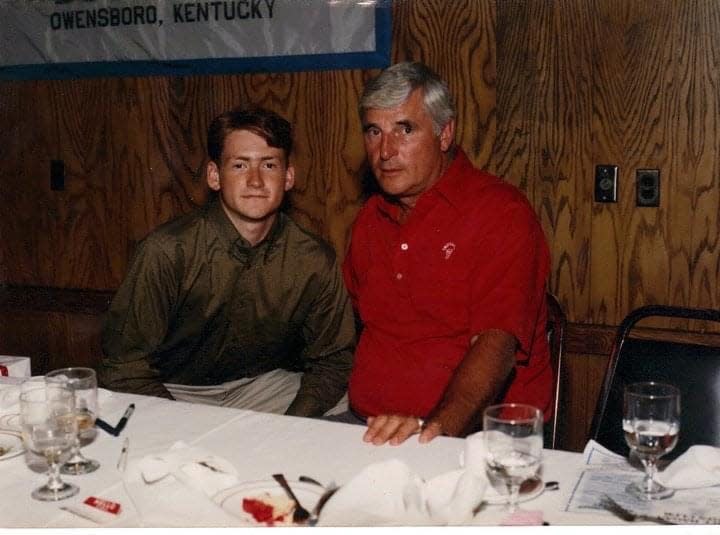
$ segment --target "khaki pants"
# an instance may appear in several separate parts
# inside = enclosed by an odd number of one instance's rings
[[[216,385],[200,386],[173,384],[164,385],[176,400],[194,403],[199,403],[279,414],[284,414],[294,399],[299,389],[302,373],[276,369],[264,374],[250,378],[244,378]],[[347,393],[329,413],[333,414],[347,410]]]

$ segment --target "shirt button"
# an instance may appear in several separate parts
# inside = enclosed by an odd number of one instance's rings
[[[407,243],[402,243],[400,247],[404,251],[408,250],[409,246]]]
[[[401,280],[403,278],[403,274],[401,273],[397,273],[396,275],[396,279],[399,280]]]

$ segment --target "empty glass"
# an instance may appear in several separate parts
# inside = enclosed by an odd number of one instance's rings
[[[509,494],[508,509],[511,513],[516,510],[520,487],[524,481],[535,477],[540,467],[543,447],[543,413],[533,406],[521,404],[500,404],[486,408],[483,417],[483,433],[486,450],[486,464],[489,475],[505,482]]]
[[[674,490],[665,487],[654,480],[657,469],[657,460],[663,455],[671,451],[677,443],[680,424],[680,392],[675,386],[653,382],[644,382],[627,385],[624,391],[623,429],[626,442],[643,464],[646,474],[642,481],[628,485],[627,491],[640,499],[653,500],[668,498],[674,494]]]
[[[34,453],[44,456],[49,465],[47,483],[31,492],[32,498],[42,501],[57,501],[76,495],[79,491],[77,486],[62,481],[59,472],[59,464],[69,457],[77,432],[73,392],[63,384],[49,383],[28,389],[20,394],[21,423],[23,440],[27,448]]]
[[[71,458],[63,464],[60,470],[63,474],[77,475],[89,473],[98,469],[100,465],[98,461],[86,458],[80,451],[82,437],[88,439],[94,436],[94,425],[98,412],[97,376],[94,369],[82,367],[71,367],[54,370],[45,376],[48,382],[60,381],[65,383],[75,396],[75,411],[77,423],[77,433],[73,446]]]

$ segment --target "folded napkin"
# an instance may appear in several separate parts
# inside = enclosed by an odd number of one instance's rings
[[[666,487],[676,489],[684,489],[699,488],[720,485],[720,448],[704,445],[694,445],[676,459],[661,472],[656,474],[655,480]]]
[[[481,502],[485,488],[485,482],[463,469],[442,474],[426,482],[405,464],[397,459],[369,465],[339,489],[323,509],[319,524],[326,526],[349,526],[442,525],[466,523],[473,515],[473,509]]]
[[[138,460],[130,460],[123,478],[126,491],[138,512],[141,524],[145,527],[218,527],[235,525],[238,521],[211,500],[213,495],[238,483],[237,471],[231,463],[200,448],[190,447],[183,442],[177,442],[167,451],[159,454],[149,455]]]

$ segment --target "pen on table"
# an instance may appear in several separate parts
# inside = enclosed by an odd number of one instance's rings
[[[128,407],[115,428],[115,435],[118,436],[124,428],[128,420],[133,413],[135,408],[135,406],[132,402]]]
[[[95,426],[101,429],[111,435],[116,436],[115,429],[115,428],[100,418],[96,418],[95,422]]]
[[[129,445],[129,438],[126,437],[124,440],[119,459],[118,458],[117,468],[119,471],[124,472],[126,465],[127,458]]]

